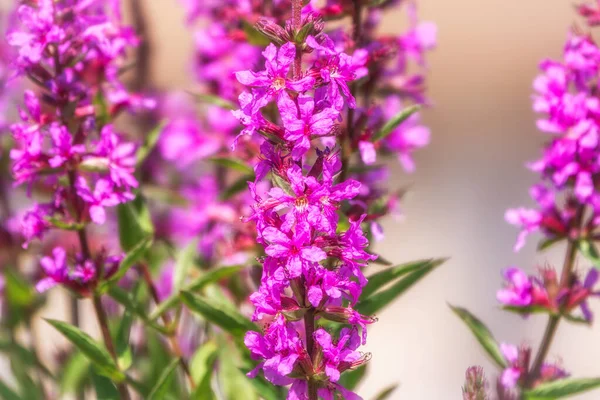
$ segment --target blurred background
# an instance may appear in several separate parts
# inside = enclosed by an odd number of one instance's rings
[[[403,203],[404,220],[389,219],[384,225],[387,238],[375,248],[385,258],[398,263],[420,258],[450,256],[450,260],[378,317],[380,321],[370,329],[367,350],[372,352],[370,374],[358,392],[368,400],[383,387],[399,381],[400,387],[392,399],[460,399],[465,368],[477,364],[484,366],[490,378],[495,379],[495,371],[463,324],[449,311],[447,303],[467,307],[490,327],[499,341],[537,346],[546,322],[544,317],[524,319],[500,311],[494,295],[501,284],[501,270],[512,264],[531,272],[539,265],[560,265],[564,249],[559,246],[548,253],[535,254],[535,236],[519,254],[512,251],[518,230],[503,221],[506,208],[531,204],[527,190],[536,178],[523,167],[525,162],[536,158],[544,138],[535,128],[530,99],[532,82],[540,59],[560,57],[568,29],[576,21],[572,2],[560,0],[421,0],[421,19],[435,22],[438,27],[438,48],[430,54],[429,96],[436,105],[424,112],[425,122],[432,128],[432,144],[416,154],[417,172],[408,176],[396,165],[392,186],[412,185]],[[193,46],[192,32],[185,27],[183,10],[175,0],[142,0],[146,5],[153,56],[150,74],[158,88],[189,89],[193,84],[190,62]],[[600,376],[600,325],[593,328],[562,325],[549,354],[575,376]],[[383,28],[391,32],[399,27],[400,14],[389,13]],[[45,316],[60,317],[58,305],[47,310]],[[44,338],[51,344],[58,334],[44,332]],[[577,399],[598,399],[597,391]],[[0,4],[10,4],[9,0],[0,0]],[[90,330],[96,328],[91,320]]]

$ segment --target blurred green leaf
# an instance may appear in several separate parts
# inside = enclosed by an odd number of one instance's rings
[[[228,277],[238,272],[242,269],[242,266],[229,266],[227,267],[220,267],[211,270],[192,281],[185,289],[186,291],[191,292],[200,291],[206,286]],[[175,293],[169,297],[158,305],[156,309],[150,314],[149,318],[152,322],[160,317],[163,313],[180,304],[181,300],[178,293]]]
[[[230,346],[224,346],[219,357],[219,363],[220,367],[219,372],[219,376],[225,400],[239,400],[242,392],[244,395],[244,400],[258,400],[258,396],[253,386],[248,377],[245,376],[235,364],[236,356],[233,352]]]
[[[364,378],[366,374],[367,370],[367,364],[364,364],[353,370],[348,370],[342,374],[338,383],[343,387],[349,390],[353,391]]]
[[[214,95],[203,93],[187,92],[196,98],[200,102],[205,103],[229,110],[234,110],[238,108],[237,105],[231,102],[230,101]]]
[[[97,127],[101,128],[105,125],[110,121],[110,116],[108,103],[107,103],[102,91],[100,89],[94,97],[92,103],[94,107]]]
[[[166,367],[160,377],[151,391],[148,397],[149,400],[159,400],[164,399],[169,387],[170,382],[173,375],[177,366],[180,361],[179,359],[175,359]]]
[[[385,400],[389,398],[393,392],[397,389],[398,385],[399,384],[394,384],[382,390],[374,399],[375,400]]]
[[[147,250],[151,248],[153,240],[150,236],[149,238],[142,239],[138,244],[128,251],[124,258],[121,262],[116,272],[108,279],[103,282],[99,287],[99,292],[104,293],[114,284],[119,282],[122,277],[126,274],[129,269],[142,259]]]
[[[544,399],[558,399],[567,397],[594,389],[600,387],[600,378],[568,378],[551,382],[539,384],[535,388],[525,391],[525,399],[529,400]]]
[[[398,281],[389,288],[385,290],[381,290],[362,300],[357,304],[356,309],[361,313],[367,315],[373,315],[388,305],[432,271],[447,260],[445,259],[438,259],[408,274],[403,278]]]
[[[499,348],[498,344],[489,330],[484,324],[467,310],[466,309],[449,305],[453,312],[464,322],[487,353],[498,366],[502,368],[506,368],[506,361]]]
[[[14,340],[6,339],[2,338],[4,339],[0,339],[0,351],[6,354],[10,358],[17,358],[24,363],[27,368],[37,368],[48,377],[53,378],[52,373],[45,367],[34,353],[30,350],[24,347],[18,343]]]
[[[183,302],[188,306],[190,310],[201,315],[207,320],[219,326],[233,335],[238,338],[242,338],[247,331],[251,330],[260,331],[258,327],[248,319],[241,314],[233,305],[214,298],[207,298],[195,295],[186,291],[182,291],[180,295]]]
[[[149,134],[144,138],[144,142],[137,151],[137,164],[138,166],[142,164],[154,148],[156,145],[164,129],[167,124],[166,120],[159,122],[155,128],[151,130]]]
[[[126,309],[120,321],[116,339],[116,348],[118,364],[119,368],[123,371],[125,371],[131,366],[133,361],[132,356],[132,351],[129,343],[131,327],[133,322],[133,316],[131,312]]]
[[[546,250],[556,244],[566,239],[562,237],[557,237],[559,238],[552,238],[541,240],[538,244],[537,249],[538,251],[542,251]]]
[[[592,263],[595,268],[600,269],[600,255],[597,250],[594,244],[587,240],[578,240],[578,248],[582,255],[586,258]]]
[[[0,398],[4,399],[5,400],[22,400],[22,397],[18,394],[5,383],[4,381],[0,380]]]
[[[188,274],[195,262],[196,257],[198,253],[198,240],[192,240],[186,247],[179,252],[175,266],[173,276],[173,293],[177,293],[181,289],[182,289]]]
[[[195,353],[190,363],[190,368],[192,377],[196,385],[191,397],[194,400],[212,400],[216,399],[215,395],[212,389],[211,384],[212,374],[214,370],[214,365],[218,355],[219,348],[214,340],[209,340],[201,345]]]
[[[86,225],[83,223],[67,222],[57,217],[50,216],[45,218],[47,222],[48,222],[56,228],[59,229],[64,230],[75,231],[83,229]]]
[[[117,212],[119,227],[119,236],[122,249],[127,252],[132,250],[141,243],[154,235],[154,229],[150,213],[142,197],[139,194],[134,201],[117,205]]]
[[[264,47],[268,46],[270,44],[270,40],[265,36],[258,31],[253,25],[246,21],[242,19],[242,28],[246,35],[246,39],[248,43],[255,46]]]
[[[93,362],[99,373],[109,377],[113,380],[119,382],[124,380],[125,376],[118,368],[113,360],[107,350],[98,343],[87,334],[76,327],[61,321],[49,319],[44,319],[62,334]]]
[[[363,288],[362,297],[366,299],[382,287],[396,279],[411,272],[433,265],[439,265],[445,261],[445,259],[428,259],[424,260],[419,260],[395,266],[381,271],[369,276],[367,285]]]
[[[395,129],[403,122],[407,120],[411,116],[422,107],[419,105],[412,105],[402,110],[390,119],[373,137],[373,143],[384,139]]]
[[[222,156],[218,157],[212,157],[207,160],[211,162],[216,165],[241,172],[247,174],[253,174],[254,172],[253,168],[244,161],[238,158],[232,157]]]
[[[248,187],[248,183],[255,180],[255,174],[246,174],[239,178],[226,188],[220,195],[220,199],[223,201],[228,200],[237,194],[247,189]]]
[[[89,359],[80,351],[74,351],[62,369],[59,385],[61,394],[76,393],[83,385],[88,376],[90,363]]]
[[[34,290],[30,284],[22,277],[20,276],[14,271],[10,269],[6,269],[4,272],[5,278],[5,295],[11,306],[22,307],[29,307],[34,301],[36,295]]]
[[[591,326],[592,323],[593,322],[582,317],[569,314],[564,313],[566,314],[562,314],[562,318],[563,317],[568,321],[573,323]]]
[[[125,307],[126,310],[130,312],[144,322],[149,327],[163,334],[170,334],[169,330],[153,321],[148,318],[146,309],[134,299],[129,292],[126,291],[117,286],[112,286],[107,294],[120,304]]]
[[[107,378],[103,376],[98,374],[93,370],[89,370],[89,371],[95,391],[96,399],[99,400],[121,400],[120,395],[115,385]]]

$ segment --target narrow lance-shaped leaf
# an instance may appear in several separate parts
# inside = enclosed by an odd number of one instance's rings
[[[88,372],[91,376],[95,392],[95,399],[100,400],[118,400],[121,398],[119,393],[116,387],[110,380],[103,376],[97,374],[92,370]]]
[[[238,108],[237,105],[225,99],[218,96],[203,93],[199,93],[188,91],[188,93],[196,98],[199,102],[217,106],[226,109],[230,110],[234,110]]]
[[[600,268],[600,255],[597,250],[594,244],[587,240],[580,240],[578,243],[578,248],[581,253],[591,262],[595,268]]]
[[[373,137],[374,142],[381,140],[385,138],[397,127],[403,122],[407,120],[411,116],[421,108],[420,105],[413,105],[404,109],[392,117]]]
[[[184,289],[187,291],[194,292],[202,290],[206,286],[213,283],[230,276],[240,271],[243,268],[240,266],[230,266],[226,267],[222,267],[214,269],[197,278]],[[175,293],[159,304],[159,306],[149,315],[149,320],[154,321],[159,318],[162,314],[170,309],[175,307],[180,304],[181,300],[179,293]]]
[[[377,395],[376,396],[374,400],[384,400],[388,399],[397,388],[399,384],[394,384],[384,389]]]
[[[502,368],[506,368],[506,361],[499,348],[498,344],[489,330],[484,324],[467,310],[466,309],[449,305],[452,310],[468,327],[487,353],[498,366]]]
[[[600,378],[568,378],[551,382],[539,384],[535,388],[525,391],[525,397],[527,400],[546,399],[558,399],[567,397],[594,389],[595,389],[600,387]]]
[[[204,343],[198,349],[194,355],[190,363],[190,368],[192,377],[196,385],[195,389],[191,396],[192,400],[213,400],[216,398],[211,386],[211,381],[215,362],[217,358],[219,349],[215,341],[211,340]]]
[[[223,201],[228,200],[237,194],[247,189],[248,187],[248,182],[251,182],[255,180],[255,174],[246,174],[236,180],[221,193],[219,198]]]
[[[395,300],[407,290],[422,279],[429,273],[439,266],[444,260],[439,260],[438,262],[429,264],[409,274],[394,284],[388,289],[380,291],[361,301],[357,304],[356,309],[363,314],[371,315],[376,313]]]
[[[242,160],[238,158],[232,157],[223,156],[219,157],[212,157],[207,159],[216,165],[231,169],[247,174],[251,174],[254,172],[252,167]]]
[[[0,380],[0,398],[7,400],[20,400],[23,398],[18,394],[5,383],[4,381]]]
[[[150,236],[149,238],[144,239],[130,250],[122,260],[117,270],[109,279],[102,283],[99,289],[99,293],[105,293],[111,285],[118,282],[127,272],[130,268],[142,259],[146,251],[151,247],[153,240]]]
[[[355,369],[344,372],[341,376],[339,382],[340,385],[349,390],[354,390],[358,385],[364,378],[366,374],[368,364],[364,364],[359,367]]]
[[[201,315],[207,320],[219,326],[236,337],[241,338],[249,330],[260,330],[257,326],[237,311],[233,305],[225,303],[220,300],[207,298],[198,296],[186,291],[182,291],[180,295],[183,302],[189,307],[191,311],[195,312]]]
[[[117,212],[119,227],[119,235],[121,247],[124,251],[128,252],[145,240],[154,235],[154,229],[149,211],[142,197],[138,195],[135,200],[124,204],[120,204],[117,208]]]
[[[226,346],[219,356],[220,366],[219,375],[225,400],[238,400],[241,393],[244,393],[244,400],[258,400],[258,396],[253,386],[248,377],[245,376],[235,364],[235,358],[227,346]]]
[[[173,375],[177,366],[180,361],[179,359],[175,359],[167,366],[159,378],[156,384],[151,391],[148,397],[148,400],[157,400],[164,399],[169,387],[170,382]]]
[[[195,261],[195,258],[198,252],[198,240],[193,240],[183,249],[182,249],[178,255],[177,261],[175,265],[173,276],[173,292],[178,292],[182,288],[186,278]]]
[[[88,377],[89,373],[90,360],[80,351],[74,351],[62,369],[60,380],[60,394],[63,395],[69,393],[76,393],[82,386]]]
[[[116,348],[118,364],[121,370],[127,370],[131,366],[133,361],[131,347],[129,346],[130,332],[133,320],[133,316],[131,312],[126,310],[123,315],[120,322],[116,342]]]
[[[428,259],[426,260],[419,260],[395,266],[381,271],[369,276],[367,285],[363,288],[362,297],[366,299],[382,287],[392,282],[393,280],[409,273],[431,265],[439,265],[445,261],[445,259]]]
[[[111,298],[112,298],[120,304],[125,307],[126,310],[130,312],[144,322],[148,326],[160,333],[165,334],[170,334],[170,330],[149,319],[147,313],[143,306],[136,302],[136,300],[132,298],[128,292],[117,286],[112,286],[108,292]]]
[[[76,327],[64,322],[50,319],[45,319],[49,323],[68,339],[72,343],[85,355],[90,359],[100,373],[107,376],[116,381],[122,381],[125,377],[123,373],[119,371],[114,361],[105,348],[100,345],[86,333],[80,330]]]
[[[144,142],[137,151],[136,158],[137,156],[137,164],[138,166],[142,164],[154,148],[158,142],[159,138],[163,131],[165,126],[167,125],[167,121],[162,121],[154,128],[150,132],[145,138]]]

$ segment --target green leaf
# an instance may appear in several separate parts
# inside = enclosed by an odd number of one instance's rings
[[[238,108],[237,105],[227,100],[217,96],[203,93],[188,92],[196,98],[200,102],[205,103],[217,106],[226,109],[230,110],[234,110]]]
[[[349,390],[353,391],[364,378],[366,374],[367,370],[367,364],[364,364],[355,369],[348,370],[342,374],[338,383],[345,388]]]
[[[220,199],[223,201],[228,200],[237,194],[247,189],[248,187],[248,183],[255,180],[255,174],[248,174],[240,177],[223,191],[220,195]]]
[[[143,239],[129,251],[121,262],[116,272],[108,279],[101,284],[99,288],[99,293],[105,293],[111,285],[118,282],[134,264],[141,260],[145,253],[151,247],[153,240],[152,236],[147,238]]]
[[[148,397],[149,400],[159,400],[164,399],[168,389],[173,375],[177,366],[180,361],[179,359],[175,359],[168,365],[161,375],[156,384],[151,391]]]
[[[295,194],[289,182],[283,178],[278,174],[274,172],[273,172],[269,175],[271,175],[271,180],[273,185],[282,189],[285,193],[295,197]]]
[[[525,391],[525,398],[529,400],[549,398],[547,399],[559,399],[594,389],[600,387],[600,378],[569,378],[541,384],[532,389]]]
[[[5,277],[5,295],[12,307],[29,307],[34,301],[36,295],[32,287],[25,279],[20,276],[12,269],[5,269],[4,273]]]
[[[144,142],[141,147],[137,151],[137,164],[138,166],[142,164],[154,148],[156,145],[164,129],[167,124],[166,120],[160,122],[157,126],[152,129],[149,134],[145,137]]]
[[[373,143],[384,139],[397,127],[403,122],[407,120],[407,119],[422,107],[419,105],[413,105],[406,108],[398,113],[393,117],[373,136]]]
[[[105,98],[102,91],[100,90],[95,95],[92,102],[95,110],[96,122],[97,125],[100,129],[110,121],[110,117],[109,108]]]
[[[357,305],[356,309],[361,313],[367,315],[371,315],[376,313],[395,300],[407,290],[444,262],[447,259],[440,259],[424,266],[417,270],[412,272],[392,285],[389,289],[383,290],[373,294],[365,299],[360,301]]]
[[[113,380],[119,382],[124,380],[125,376],[117,367],[110,355],[105,348],[100,345],[87,334],[76,327],[64,322],[50,319],[45,319],[49,323],[62,334],[72,343],[85,355],[94,363],[100,373],[109,377]]]
[[[394,384],[382,390],[374,399],[375,400],[384,400],[389,398],[393,392],[397,389],[398,385],[399,384]]]
[[[246,39],[248,43],[255,46],[264,47],[268,46],[270,43],[269,39],[262,34],[251,24],[244,20],[242,20],[242,28],[246,35]]]
[[[212,157],[207,160],[216,165],[227,168],[235,170],[247,174],[253,174],[254,172],[253,168],[244,161],[238,158],[232,157],[223,156],[219,157]]]
[[[242,338],[247,331],[252,330],[258,331],[261,329],[237,311],[234,306],[217,299],[198,296],[186,291],[182,291],[180,295],[183,302],[189,307],[191,311],[195,312],[201,315],[207,320],[219,326],[236,337]]]
[[[398,265],[376,273],[368,277],[368,284],[363,288],[362,297],[366,299],[382,287],[392,282],[393,280],[409,273],[437,263],[438,265],[445,261],[445,259],[429,259],[425,260],[420,260]]]
[[[274,385],[267,381],[263,378],[259,376],[249,380],[254,389],[261,399],[266,400],[280,400],[287,397],[282,393],[283,387]]]
[[[76,393],[82,386],[88,376],[90,363],[89,359],[80,351],[75,351],[70,357],[63,368],[60,380],[60,393],[64,395],[68,393]]]
[[[600,269],[600,255],[597,250],[594,244],[587,240],[579,240],[578,243],[578,248],[581,253],[591,262],[595,268]]]
[[[121,398],[119,393],[115,385],[107,378],[101,375],[97,374],[92,370],[89,372],[91,376],[97,400],[120,400]]]
[[[468,327],[481,345],[487,353],[498,366],[502,368],[506,368],[506,361],[499,348],[498,344],[489,330],[484,324],[467,310],[466,309],[449,305],[452,310]]]
[[[224,267],[216,268],[197,278],[184,289],[187,291],[193,292],[202,290],[206,286],[213,283],[230,276],[238,272],[242,269],[242,266],[230,266]],[[149,320],[154,321],[159,318],[162,314],[170,309],[175,307],[180,304],[181,300],[178,293],[175,293],[162,302],[157,307],[149,316]]]
[[[124,313],[119,325],[116,341],[116,348],[118,365],[122,371],[126,371],[132,364],[132,352],[129,344],[131,327],[133,322],[133,314],[127,310]]]
[[[12,389],[4,382],[0,379],[0,398],[4,399],[5,400],[22,400],[22,397],[18,394]]]
[[[219,358],[220,364],[219,376],[221,382],[221,386],[225,400],[239,400],[242,393],[244,394],[244,400],[258,400],[258,396],[251,382],[240,370],[235,364],[235,358],[233,353],[226,347],[221,353]]]
[[[188,273],[194,264],[196,256],[198,252],[198,240],[192,240],[186,247],[179,252],[175,266],[174,270],[173,281],[173,293],[177,293],[182,288]]]
[[[214,370],[214,365],[218,355],[219,350],[218,346],[214,340],[210,340],[202,344],[195,353],[190,363],[190,371],[196,387],[191,396],[192,400],[214,400],[216,397],[212,389],[211,384],[212,374]]]
[[[570,322],[584,325],[591,326],[592,322],[582,317],[569,314],[563,314],[562,316],[567,320]]]
[[[546,308],[539,306],[520,307],[512,306],[503,306],[502,309],[506,311],[518,314],[522,316],[530,315],[531,314],[550,313],[550,311]]]
[[[565,238],[563,237],[559,237],[555,238],[551,238],[542,240],[538,243],[537,250],[539,251],[543,251],[548,249],[558,242],[565,240]]]
[[[56,228],[59,229],[64,230],[75,231],[83,229],[86,225],[83,223],[69,222],[65,221],[60,218],[51,216],[45,218],[47,222],[48,222]]]
[[[148,326],[163,334],[170,334],[169,329],[161,326],[148,318],[147,313],[144,307],[138,303],[132,297],[129,293],[117,286],[112,286],[108,292],[109,296],[111,297],[120,304],[125,307],[126,310],[130,312],[144,322]]]
[[[124,251],[128,252],[145,240],[154,235],[154,228],[152,222],[150,213],[142,197],[139,194],[134,201],[118,205],[117,212],[119,227],[119,235],[121,247]]]

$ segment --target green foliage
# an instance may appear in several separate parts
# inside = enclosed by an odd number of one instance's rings
[[[206,342],[198,348],[191,361],[190,365],[191,375],[196,387],[192,394],[191,398],[194,400],[215,400],[216,397],[212,389],[211,382],[215,364],[219,350],[217,343],[213,340],[211,340]]]
[[[120,371],[112,358],[105,348],[99,344],[86,333],[80,330],[80,329],[65,322],[49,319],[45,320],[62,334],[86,356],[94,365],[99,373],[110,378],[114,381],[119,382],[125,380],[125,375]]]
[[[392,117],[373,137],[374,142],[382,140],[386,138],[395,129],[420,109],[422,107],[419,105],[412,105],[402,110]]]
[[[166,367],[156,383],[156,384],[152,389],[148,397],[149,400],[157,400],[164,399],[167,392],[169,388],[169,384],[175,372],[175,370],[180,361],[179,359],[175,359]]]
[[[547,383],[543,383],[530,390],[525,391],[524,395],[526,400],[559,399],[569,397],[573,395],[585,392],[600,387],[600,378],[568,378]]]
[[[506,367],[506,361],[499,348],[498,344],[489,330],[484,324],[467,310],[466,309],[449,305],[452,310],[468,327],[486,352],[499,367],[504,368]]]
[[[261,329],[244,316],[231,304],[219,299],[206,297],[195,295],[187,291],[182,291],[180,295],[182,300],[188,307],[192,311],[200,315],[208,321],[217,325],[237,338],[242,338],[248,330],[258,331]]]
[[[369,293],[373,293],[369,297],[361,296],[361,299],[355,308],[364,315],[371,315],[376,313],[394,301],[410,288],[443,263],[447,259],[437,259],[420,266],[411,272],[407,273],[405,277],[399,280],[387,289],[373,292],[386,283],[381,279],[381,275],[376,279],[376,283],[370,287]],[[394,270],[392,267],[391,271],[387,270],[388,275],[393,276]],[[395,272],[402,271],[401,267]],[[385,276],[386,271],[382,271],[383,275]]]
[[[600,255],[594,243],[588,240],[579,240],[578,243],[578,248],[582,255],[593,264],[594,267],[600,269]]]

